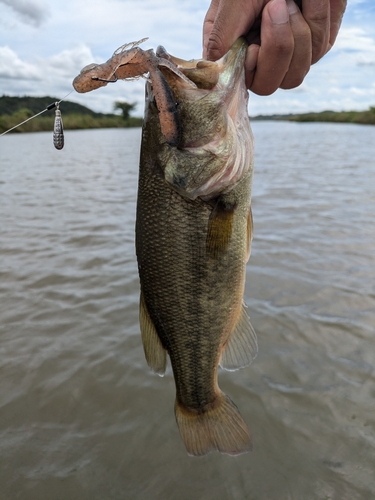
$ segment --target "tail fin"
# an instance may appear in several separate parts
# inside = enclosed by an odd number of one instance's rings
[[[215,406],[200,414],[192,412],[185,408],[176,401],[175,408],[175,414],[180,433],[189,454],[196,456],[201,456],[215,450],[232,455],[238,455],[252,450],[252,440],[247,426],[234,403],[225,394],[221,393],[218,397]]]

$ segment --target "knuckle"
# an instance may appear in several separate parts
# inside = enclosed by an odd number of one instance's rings
[[[225,49],[223,41],[221,36],[219,30],[213,28],[209,37],[207,47],[207,55],[208,59],[212,60],[216,60],[220,58],[223,54]]]
[[[309,40],[312,38],[312,34],[309,25],[306,23],[304,23],[299,26],[293,30],[293,34],[295,39],[304,40]]]
[[[286,77],[283,81],[280,86],[280,88],[286,90],[293,89],[297,87],[303,83],[304,77],[298,77],[295,75],[291,76],[293,77]]]
[[[293,38],[287,38],[281,39],[283,38],[275,38],[273,42],[273,50],[276,56],[279,57],[283,57],[290,55],[290,57],[293,53],[294,47],[294,42]]]
[[[261,96],[268,96],[272,94],[276,91],[278,87],[275,88],[275,86],[271,86],[265,82],[260,83],[255,81],[253,81],[253,82],[249,89],[250,90],[255,94]]]
[[[309,58],[304,57],[304,58],[299,57],[298,59],[293,61],[286,74],[279,88],[286,89],[292,89],[300,86],[303,82],[310,69],[310,55],[306,54]]]
[[[328,49],[329,39],[329,35],[330,33],[325,24],[316,22],[310,25],[312,45],[312,64],[316,63],[320,59],[321,59]]]
[[[329,40],[326,39],[322,40],[314,40],[313,38],[312,45],[312,49],[311,64],[315,64],[317,62],[325,55],[328,50],[329,46]]]

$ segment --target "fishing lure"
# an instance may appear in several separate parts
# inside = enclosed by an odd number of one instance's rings
[[[62,119],[61,112],[59,109],[59,104],[57,101],[55,104],[56,107],[55,114],[54,128],[53,135],[53,142],[54,146],[57,150],[61,150],[64,146],[64,138],[63,123]]]
[[[143,51],[138,45],[148,39],[145,38],[137,42],[133,42],[123,45],[117,49],[109,60],[101,64],[92,63],[84,67],[73,82],[74,89],[80,93],[88,92],[118,81],[143,77],[152,82],[154,95],[159,114],[160,125],[164,136],[168,144],[175,146],[179,143],[181,131],[176,105],[171,91],[160,68],[161,67],[167,68],[185,82],[186,86],[196,90],[197,85],[182,72],[177,65],[165,57],[165,49],[161,49],[161,57],[152,50]]]

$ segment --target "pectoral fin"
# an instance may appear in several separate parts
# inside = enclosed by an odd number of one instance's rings
[[[143,295],[141,292],[140,301],[140,327],[142,336],[142,340],[145,354],[146,360],[151,369],[160,376],[164,375],[166,368],[166,352],[158,336],[154,325],[149,315],[144,299]]]
[[[241,310],[238,321],[227,343],[224,347],[221,358],[220,365],[225,370],[233,371],[246,366],[250,364],[257,354],[258,348],[256,334],[251,324],[245,309],[245,304],[243,304]]]
[[[209,218],[206,242],[206,246],[207,252],[211,257],[216,258],[223,252],[227,250],[232,234],[233,219],[235,207],[234,205],[227,207],[222,203],[218,201]]]

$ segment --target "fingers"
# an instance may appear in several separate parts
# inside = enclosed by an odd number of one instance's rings
[[[342,20],[347,4],[347,0],[331,0],[330,5],[330,34],[328,51],[332,47],[336,39],[339,30],[341,25]]]
[[[282,83],[288,71],[292,60],[294,48],[294,39],[292,29],[289,20],[289,14],[285,0],[273,0],[265,6],[262,16],[261,47],[260,45],[255,71],[245,67],[247,87],[255,93],[261,95],[269,95],[276,91]],[[250,65],[254,58],[256,49],[249,47],[247,61]]]
[[[330,0],[303,0],[302,5],[302,9],[303,15],[311,31],[312,47],[312,55],[311,64],[315,63],[323,57],[328,50],[329,46],[330,32]]]
[[[245,35],[249,44],[245,64],[246,86],[258,95],[270,95],[279,88],[289,89],[294,88],[301,84],[311,65],[318,61],[332,46],[336,39],[348,0],[211,0],[211,4],[205,18],[203,30],[204,57],[210,60],[216,60],[224,55],[239,36]]]
[[[291,89],[300,85],[303,81],[311,66],[312,52],[311,32],[301,12],[293,0],[287,0],[287,5],[289,13],[289,20],[294,40],[294,49],[292,58],[287,72],[280,86],[282,89]]]
[[[208,58],[207,49],[210,34],[211,34],[219,5],[219,0],[212,0],[212,1],[208,10],[205,17],[203,27],[203,58],[206,59]]]
[[[245,72],[246,86],[248,89],[252,89],[255,73],[257,69],[257,65],[260,47],[260,46],[256,44],[251,44],[248,48],[245,61]]]
[[[230,2],[222,0],[212,0],[211,4],[204,21],[203,34],[203,57],[212,60],[216,60],[224,55],[238,38],[248,32],[250,28],[261,11],[264,4],[270,0],[231,0]]]

